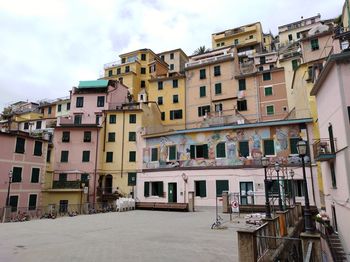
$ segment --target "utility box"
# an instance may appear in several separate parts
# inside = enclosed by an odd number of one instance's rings
[[[195,200],[194,193],[195,192],[191,191],[189,192],[188,193],[188,211],[190,212],[194,212],[195,210]]]
[[[223,211],[223,213],[230,213],[230,208],[229,195],[228,191],[223,191],[222,194]]]

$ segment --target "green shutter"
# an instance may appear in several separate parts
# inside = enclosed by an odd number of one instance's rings
[[[39,181],[39,177],[40,169],[38,168],[32,168],[32,170],[31,183],[38,183]]]
[[[28,209],[30,210],[34,210],[36,209],[37,195],[33,194],[32,194],[30,195],[29,196],[29,204]]]
[[[40,141],[35,141],[34,151],[34,155],[37,156],[41,156],[42,154],[42,142]]]
[[[163,197],[163,182],[160,182],[158,183],[159,187],[159,197]]]
[[[222,92],[221,83],[216,83],[215,86],[215,94],[221,94]]]
[[[144,182],[144,195],[145,197],[149,197],[149,182]]]
[[[197,181],[199,182],[200,196],[201,197],[206,197],[206,181]]]
[[[222,143],[218,143],[216,147],[216,157],[219,158],[224,158],[226,157],[225,144],[224,142],[220,142]]]
[[[169,146],[169,160],[176,160],[176,145],[172,145],[174,146]]]
[[[264,140],[264,155],[275,155],[274,142],[273,140]]]
[[[273,94],[272,91],[272,87],[265,87],[264,91],[265,95],[265,96],[269,96]]]
[[[151,161],[158,161],[158,148],[152,148],[151,153],[152,153],[151,157]]]
[[[22,172],[22,168],[20,167],[13,167],[12,182],[21,182],[22,180],[21,176]]]
[[[249,156],[249,145],[248,141],[240,141],[239,144],[239,150],[240,156],[245,157]]]
[[[239,79],[239,91],[246,90],[246,80],[244,79]]]
[[[135,172],[132,172],[128,173],[128,186],[136,186],[136,174]]]
[[[15,152],[18,153],[24,153],[25,145],[25,139],[18,137],[17,136],[16,143],[16,147]]]
[[[208,159],[208,146],[209,145],[205,144],[203,146],[203,157],[206,159]]]
[[[200,97],[205,97],[206,95],[206,87],[205,86],[201,86],[200,89]]]
[[[290,138],[290,150],[291,154],[298,154],[297,145],[297,144],[299,140],[299,138]]]
[[[216,180],[216,192],[217,196],[222,196],[222,191],[228,191],[229,189],[229,187],[228,180]]]
[[[190,148],[190,157],[191,159],[195,159],[195,145],[191,145]]]

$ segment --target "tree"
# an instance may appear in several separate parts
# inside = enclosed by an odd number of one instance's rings
[[[196,49],[193,53],[193,55],[198,55],[210,52],[210,49],[209,49],[204,46],[200,46],[200,47]]]

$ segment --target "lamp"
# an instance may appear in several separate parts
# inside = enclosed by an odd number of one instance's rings
[[[6,206],[8,207],[10,204],[10,186],[12,182],[12,178],[13,172],[11,169],[8,174],[9,181],[8,184],[8,189],[6,201]]]
[[[269,201],[268,188],[267,173],[266,168],[268,167],[269,163],[269,159],[266,157],[262,157],[261,161],[262,165],[264,168],[264,173],[265,177],[264,181],[265,189],[265,211],[266,209],[265,216],[267,218],[271,218],[271,214]]]
[[[275,162],[275,166],[274,166],[276,173],[277,171],[277,176],[278,190],[278,194],[279,206],[279,210],[282,211],[283,211],[283,206],[281,197],[281,193],[280,186],[281,188],[279,176],[280,166],[278,162]]]
[[[269,164],[269,159],[266,157],[262,157],[261,162],[264,168],[265,167],[266,168]]]
[[[293,205],[295,205],[295,199],[294,184],[294,180],[293,180],[295,173],[293,169],[292,168],[289,172],[291,179],[291,184],[292,188],[291,189],[292,193],[291,191],[292,195]]]
[[[306,141],[302,140],[299,140],[297,143],[297,150],[300,156],[305,156],[306,154],[307,149],[307,145]]]

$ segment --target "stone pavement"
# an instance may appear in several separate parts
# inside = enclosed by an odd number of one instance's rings
[[[239,224],[227,222],[228,229],[215,230],[209,229],[215,218],[215,209],[204,209],[194,213],[167,212],[161,211],[144,211],[138,210],[119,213],[108,213],[59,218],[54,220],[47,219],[13,223],[0,224],[0,262],[24,261],[28,262],[35,261],[55,262],[78,261],[120,261],[124,262],[133,261],[168,261],[238,261],[237,250],[237,239],[236,230],[245,226],[243,220]],[[229,215],[222,215],[225,221],[229,221]]]

